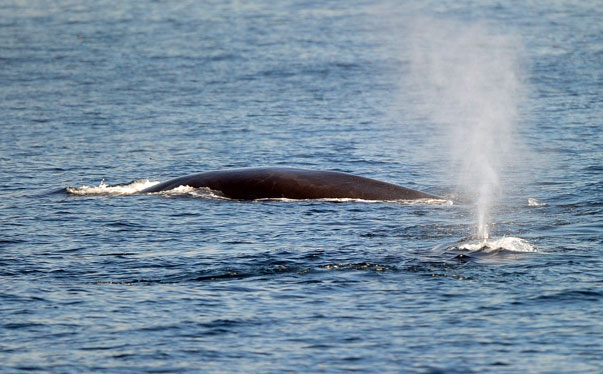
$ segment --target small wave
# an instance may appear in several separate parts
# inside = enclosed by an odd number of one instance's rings
[[[595,301],[597,302],[603,300],[603,292],[598,291],[593,289],[572,289],[568,290],[564,290],[559,292],[541,295],[533,299],[539,302],[545,301],[556,302],[574,302]]]
[[[178,273],[155,278],[108,280],[98,280],[94,281],[95,284],[106,285],[125,285],[130,286],[138,284],[168,284],[188,282],[205,282],[238,280],[256,277],[276,277],[294,275],[299,276],[317,272],[333,271],[350,272],[382,273],[389,271],[394,272],[400,269],[394,265],[364,262],[334,263],[319,264],[317,265],[310,263],[298,263],[294,261],[283,260],[266,264],[252,263],[244,265],[238,265],[222,267],[214,269],[205,269],[198,271],[185,271]],[[131,255],[130,253],[121,254],[117,253],[112,255],[116,257]],[[309,280],[312,282],[320,282],[315,280]]]
[[[520,252],[524,253],[537,252],[537,249],[525,240],[517,237],[504,237],[499,239],[491,239],[467,242],[450,248],[452,250],[457,250],[488,253],[502,250],[512,252]]]
[[[118,185],[113,186],[106,184],[103,179],[98,186],[89,186],[85,185],[80,187],[76,187],[70,186],[66,188],[66,192],[73,195],[83,196],[88,195],[128,195],[137,193],[160,182],[157,181],[150,181],[147,179],[142,180],[136,180],[128,184]]]

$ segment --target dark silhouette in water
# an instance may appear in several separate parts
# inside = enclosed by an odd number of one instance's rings
[[[184,185],[196,188],[205,187],[219,192],[226,197],[234,199],[249,200],[268,198],[310,199],[335,198],[346,198],[370,200],[403,200],[426,199],[442,199],[436,196],[381,181],[339,172],[325,171],[317,171],[293,168],[251,168],[211,171],[172,179],[145,189],[141,193],[149,193],[168,190]]]

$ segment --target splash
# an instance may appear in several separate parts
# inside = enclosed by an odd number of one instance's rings
[[[497,33],[485,24],[468,24],[459,22],[422,18],[411,27],[410,66],[410,81],[419,112],[436,124],[447,139],[450,154],[451,170],[461,192],[475,201],[476,236],[480,239],[490,238],[489,225],[493,203],[501,194],[501,184],[505,170],[513,166],[515,155],[513,132],[518,116],[518,104],[522,97],[522,86],[520,76],[519,59],[521,44],[516,36]]]
[[[537,249],[525,240],[517,237],[504,237],[496,240],[480,240],[464,243],[453,247],[454,250],[461,250],[474,252],[478,251],[486,253],[502,250],[512,252],[525,252],[523,253],[537,252]]]
[[[147,179],[136,180],[130,183],[112,186],[107,184],[102,180],[98,186],[93,186],[67,187],[66,190],[69,194],[81,196],[105,196],[132,195],[161,182],[155,181],[151,181]],[[196,188],[184,185],[172,189],[155,193],[159,195],[168,197],[189,196],[201,198],[209,198],[226,199],[218,193],[207,188]]]
[[[78,187],[74,187],[70,186],[66,188],[67,193],[74,195],[84,196],[85,195],[128,195],[137,193],[158,183],[157,181],[150,181],[147,179],[134,181],[128,184],[111,186],[105,183],[104,178],[98,186],[88,186],[86,185]]]

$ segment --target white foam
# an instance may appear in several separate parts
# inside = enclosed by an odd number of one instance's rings
[[[74,187],[70,186],[65,189],[70,194],[82,196],[87,195],[129,195],[137,193],[160,182],[157,181],[150,181],[147,179],[142,180],[138,180],[126,185],[121,185],[111,186],[106,184],[103,179],[98,186],[88,186],[86,185],[78,187]]]
[[[218,191],[211,190],[210,188],[204,187],[197,188],[186,185],[182,185],[172,189],[158,192],[159,195],[171,197],[172,196],[189,196],[197,198],[201,198],[224,199],[228,199],[221,195]]]
[[[302,199],[280,198],[262,198],[255,201],[271,201],[288,202],[311,201],[331,202],[338,203],[350,202],[371,203],[381,203],[386,202],[393,203],[401,205],[453,205],[453,202],[451,200],[441,199],[424,199],[402,200],[370,200],[355,198],[331,198],[309,199]]]
[[[195,188],[187,185],[181,185],[179,186],[171,189],[158,192],[159,194],[164,195],[184,195],[189,194],[195,191]]]
[[[498,239],[482,240],[464,243],[460,245],[451,248],[455,250],[459,250],[489,252],[499,250],[503,250],[513,252],[522,252],[526,253],[531,252],[537,252],[537,249],[525,240],[517,237],[505,237]]]

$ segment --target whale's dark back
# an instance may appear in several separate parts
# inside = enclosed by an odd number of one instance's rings
[[[332,198],[347,198],[371,200],[404,200],[439,197],[381,181],[339,172],[325,171],[318,171],[290,168],[246,168],[206,172],[177,178],[156,185],[142,191],[144,193],[149,193],[168,190],[184,185],[197,188],[206,187],[219,192],[228,198],[244,200],[250,200],[266,198],[311,199]]]

